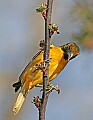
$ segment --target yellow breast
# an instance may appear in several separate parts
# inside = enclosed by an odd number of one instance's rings
[[[49,79],[50,81],[54,79],[64,68],[68,62],[68,60],[65,60],[64,57],[64,53],[61,49],[60,47],[57,47],[53,45],[51,45],[50,53],[50,57],[51,59],[49,63]],[[42,74],[43,74],[41,70],[38,70],[33,73],[34,69],[35,71],[36,65],[37,64],[39,65],[43,60],[43,52],[44,54],[43,50],[41,54],[40,52],[40,55],[36,57],[37,58],[33,60],[31,64],[30,64],[25,72],[22,76],[23,82],[26,82],[26,85],[27,89],[31,89],[33,87],[38,84],[42,84],[43,80],[42,79]]]

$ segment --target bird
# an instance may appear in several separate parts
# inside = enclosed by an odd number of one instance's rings
[[[15,83],[12,85],[15,89],[15,93],[16,92],[20,89],[20,90],[16,99],[14,103],[13,108],[14,115],[16,115],[18,113],[22,106],[25,100],[27,95],[32,88],[38,85],[42,85],[43,83],[43,77],[42,79],[43,74],[42,70],[38,69],[39,70],[36,70],[36,66],[41,64],[41,63],[43,60],[44,50],[42,50],[38,52],[31,60],[25,68],[19,77],[19,80]],[[68,62],[74,58],[78,55],[80,54],[80,50],[77,44],[73,42],[69,42],[64,45],[60,46],[56,46],[52,44],[50,46],[50,51],[49,58],[51,58],[51,60],[49,62],[49,82],[51,81],[58,76],[60,72],[64,69]]]

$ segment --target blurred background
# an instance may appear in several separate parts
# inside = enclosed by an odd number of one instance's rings
[[[66,43],[72,41],[76,42],[79,46],[81,50],[81,54],[70,62],[66,67],[52,83],[55,85],[60,85],[61,93],[58,95],[55,91],[50,95],[47,108],[46,115],[46,120],[93,120],[93,0],[54,0],[53,8],[52,21],[58,24],[61,34],[57,35],[55,34],[52,38],[51,43],[57,45],[61,45]],[[38,111],[35,107],[31,102],[33,96],[40,95],[40,88],[34,88],[29,94],[21,110],[17,116],[13,115],[12,109],[14,101],[17,95],[11,85],[18,80],[18,77],[24,68],[38,50],[39,49],[38,45],[40,40],[44,39],[44,22],[40,14],[36,13],[35,8],[36,10],[37,6],[43,2],[43,0],[33,0],[35,1],[30,0],[24,1],[26,0],[0,0],[0,120],[38,120]]]

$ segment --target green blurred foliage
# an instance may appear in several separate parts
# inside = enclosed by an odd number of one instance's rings
[[[93,50],[93,0],[89,1],[91,0],[79,0],[74,2],[76,3],[73,5],[71,10],[72,18],[73,19],[77,22],[77,21],[80,22],[81,26],[79,33],[74,34],[73,37],[75,39],[79,41],[79,42],[83,47],[83,48],[91,50],[92,48]]]

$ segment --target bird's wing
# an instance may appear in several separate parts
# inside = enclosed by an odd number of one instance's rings
[[[23,77],[23,76],[26,72],[32,65],[32,62],[41,54],[42,50],[41,48],[32,58],[31,60],[24,69],[19,77],[19,81],[17,81],[21,83],[21,87],[24,85],[25,81],[22,77]]]
[[[19,81],[15,83],[12,85],[15,89],[15,93],[16,92],[18,91],[20,87],[24,86],[25,81],[26,80],[22,78],[24,77],[22,77],[27,70],[28,70],[32,63],[36,58],[37,57],[39,56],[42,51],[42,49],[41,49],[32,57],[31,61],[30,61],[22,72],[20,76],[19,77]]]

